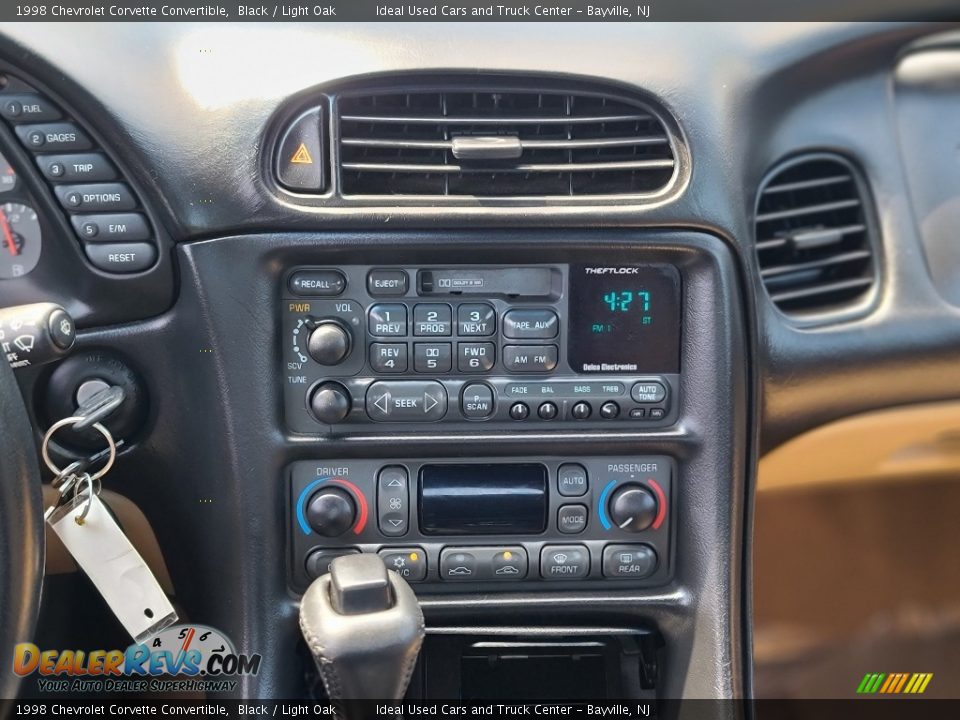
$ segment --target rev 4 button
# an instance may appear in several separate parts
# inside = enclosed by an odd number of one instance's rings
[[[372,420],[380,422],[431,422],[439,420],[446,414],[448,401],[446,390],[441,383],[433,381],[378,381],[369,386],[366,396],[366,412]]]

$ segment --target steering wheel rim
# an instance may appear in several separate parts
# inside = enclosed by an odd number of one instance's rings
[[[0,355],[0,659],[0,698],[15,698],[20,679],[12,670],[13,649],[15,644],[32,640],[37,618],[43,574],[44,532],[41,483],[32,430],[19,388],[5,358]]]

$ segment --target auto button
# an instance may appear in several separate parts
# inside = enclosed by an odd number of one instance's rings
[[[377,381],[368,388],[366,395],[366,412],[372,420],[380,422],[433,422],[441,419],[447,412],[448,398],[445,388],[438,381],[399,381]]]

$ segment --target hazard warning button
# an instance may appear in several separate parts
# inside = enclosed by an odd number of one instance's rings
[[[325,164],[321,142],[323,134],[323,116],[321,108],[315,108],[305,112],[297,117],[281,136],[277,149],[275,163],[277,180],[284,187],[295,192],[322,192],[325,187]]]

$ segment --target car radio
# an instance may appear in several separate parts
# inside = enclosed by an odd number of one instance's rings
[[[681,288],[679,270],[668,264],[602,265],[524,265],[295,267],[286,272],[282,289],[284,393],[286,421],[291,431],[310,434],[367,432],[437,423],[468,431],[476,424],[504,429],[544,428],[546,424],[598,429],[627,423],[640,427],[669,425],[676,420],[680,365]]]
[[[664,585],[671,577],[673,486],[676,470],[673,460],[667,456],[493,459],[474,462],[400,459],[299,461],[288,467],[291,585],[302,591],[312,579],[326,572],[333,558],[356,552],[378,553],[388,566],[416,585],[436,591],[491,589],[517,590],[517,586],[566,587],[609,581],[626,586]]]

